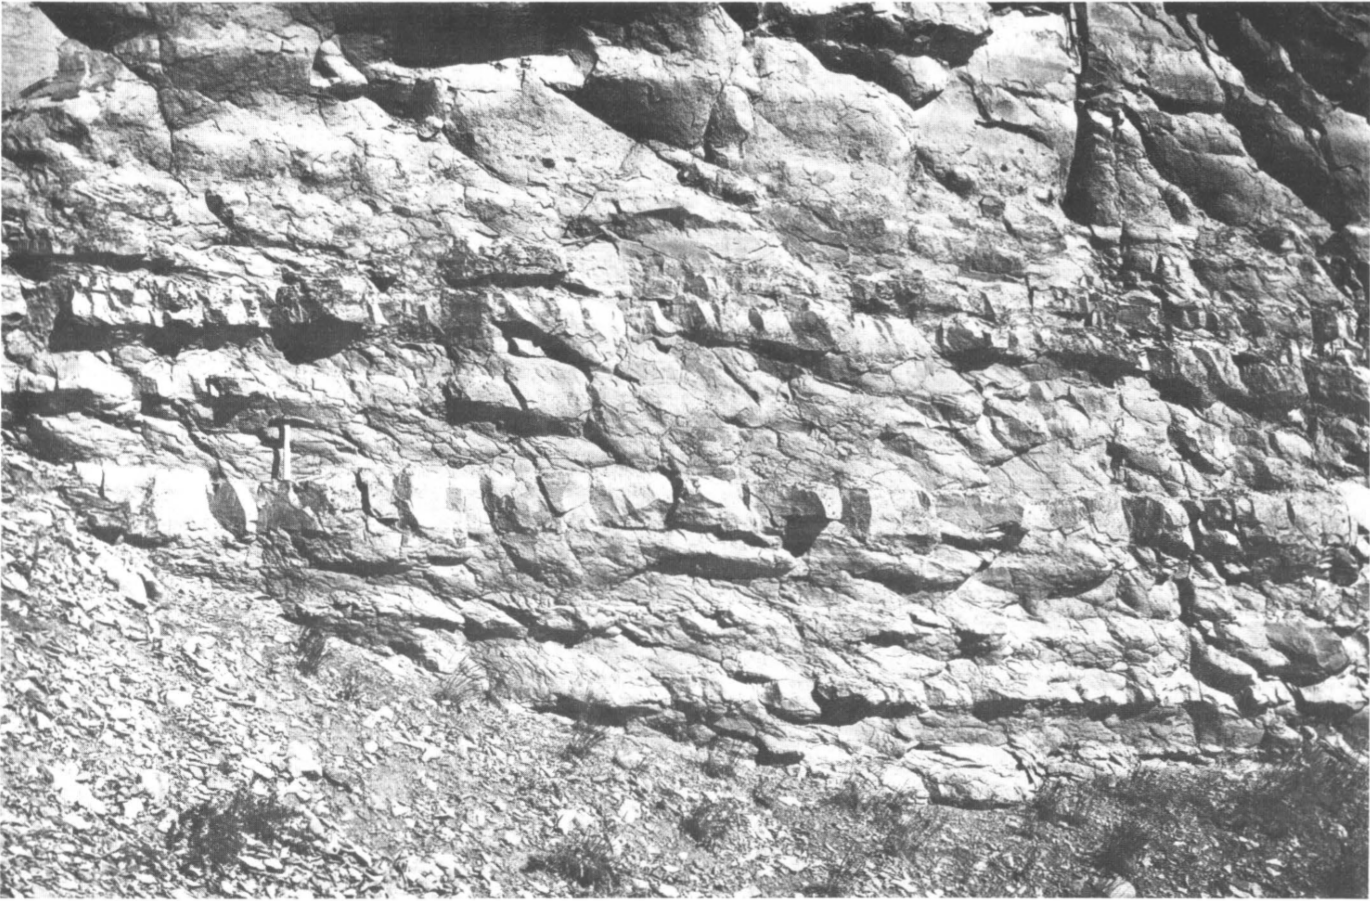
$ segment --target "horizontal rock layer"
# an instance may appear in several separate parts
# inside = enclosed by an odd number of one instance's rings
[[[592,699],[672,732],[686,727],[749,741],[766,760],[838,761],[870,747],[897,758],[921,791],[970,804],[1020,799],[1045,772],[1299,741],[1297,726],[1365,732],[1367,508],[1367,15],[1354,7],[1286,6],[745,5],[165,6],[5,6],[4,228],[4,422],[7,450],[75,466],[70,496],[97,535],[155,546],[170,564],[274,592],[292,616],[447,672],[476,661],[501,690],[549,708]],[[32,36],[25,55],[9,54],[11,23]],[[54,58],[58,70],[35,84],[14,83]]]

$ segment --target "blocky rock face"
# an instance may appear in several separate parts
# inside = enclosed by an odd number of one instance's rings
[[[6,84],[3,149],[6,451],[73,463],[89,486],[91,528],[162,547],[168,562],[259,585],[352,640],[415,655],[442,672],[474,656],[511,692],[546,707],[592,698],[666,729],[692,723],[754,744],[765,759],[839,760],[861,747],[893,752],[912,775],[885,779],[972,804],[1013,801],[1051,768],[1124,766],[1140,755],[1197,756],[1217,742],[1249,748],[1296,725],[1364,729],[1367,415],[1367,16],[1359,7],[1022,6],[821,4],[816,5],[50,6],[60,70],[35,87]],[[281,423],[290,425],[291,482],[279,476]]]

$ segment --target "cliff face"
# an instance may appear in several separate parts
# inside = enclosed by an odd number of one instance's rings
[[[766,759],[840,760],[863,746],[892,754],[930,794],[979,803],[1018,799],[1047,770],[1299,741],[1299,725],[1365,736],[1367,525],[1367,180],[1370,176],[1370,15],[1352,6],[895,5],[257,6],[116,4],[44,8],[64,35],[58,72],[17,98],[4,116],[5,450],[73,464],[82,486],[70,490],[96,535],[156,547],[163,563],[273,593],[293,616],[446,672],[478,663],[499,691],[548,708],[591,699],[661,728],[745,739]]]

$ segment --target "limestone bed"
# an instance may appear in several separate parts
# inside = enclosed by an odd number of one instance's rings
[[[293,619],[446,674],[474,663],[511,698],[548,710],[590,701],[665,732],[699,729],[749,744],[763,762],[843,763],[859,749],[886,749],[918,793],[968,805],[1021,802],[1049,773],[1126,770],[1140,758],[1188,759],[1297,745],[1314,733],[1365,744],[1367,510],[1367,14],[1340,6],[749,5],[162,6],[6,5],[3,266],[5,452],[72,466],[68,498],[95,536],[156,548],[165,567],[276,597]]]

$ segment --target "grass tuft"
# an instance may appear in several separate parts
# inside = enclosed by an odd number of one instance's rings
[[[1109,793],[1118,799],[1131,804],[1146,807],[1152,807],[1165,804],[1174,794],[1178,786],[1172,775],[1161,768],[1139,765],[1113,785]],[[1205,786],[1194,785],[1195,791],[1186,794],[1203,795]]]
[[[529,870],[542,870],[558,876],[593,894],[612,894],[623,881],[623,865],[616,852],[609,831],[606,827],[598,831],[582,831],[567,837],[546,853],[533,857],[528,864]]]
[[[883,802],[872,812],[871,821],[879,836],[880,850],[884,854],[911,862],[916,861],[947,826],[947,813],[934,805],[913,803],[909,798],[897,797]]]
[[[480,663],[468,655],[459,663],[454,671],[443,679],[434,694],[434,699],[440,703],[450,705],[460,712],[467,709],[487,696],[487,685],[486,674]]]
[[[592,752],[609,738],[605,712],[602,706],[594,702],[582,704],[576,721],[572,724],[572,735],[566,746],[562,750],[560,755],[563,760],[574,761],[582,761],[589,757]]]
[[[862,847],[853,844],[847,846],[836,858],[825,865],[823,880],[804,886],[803,894],[810,897],[833,898],[852,896],[856,894],[862,880],[870,868],[871,861],[869,853]]]

